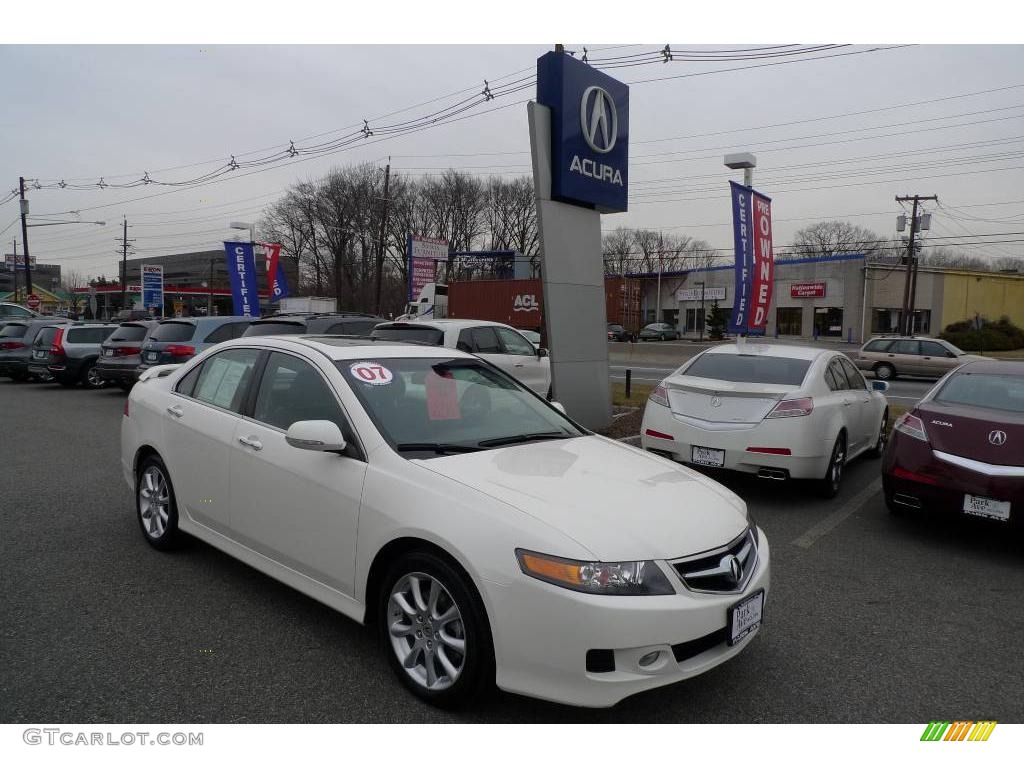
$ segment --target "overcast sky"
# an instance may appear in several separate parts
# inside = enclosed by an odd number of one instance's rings
[[[630,211],[603,218],[603,227],[644,226],[700,237],[723,249],[732,246],[726,180],[742,176],[721,166],[727,151],[752,151],[759,157],[754,186],[774,198],[775,249],[782,252],[796,230],[818,218],[844,218],[888,236],[894,235],[897,194],[934,194],[956,211],[936,210],[931,236],[1024,232],[1024,46],[917,46],[715,74],[680,77],[744,64],[656,63],[609,72],[631,85]],[[232,155],[287,148],[288,142],[339,129],[451,93],[531,76],[547,45],[457,46],[157,46],[0,46],[0,103],[4,108],[3,151],[0,155],[0,200],[21,176],[50,180],[152,176],[173,181],[197,176]],[[108,226],[61,226],[30,229],[30,249],[38,261],[110,277],[117,274],[116,246],[122,215],[127,215],[138,256],[217,247],[232,235],[228,221],[253,218],[288,185],[345,163],[391,161],[393,173],[431,174],[452,166],[478,173],[512,174],[529,172],[525,98],[535,96],[532,87],[468,112],[493,111],[404,137],[379,142],[377,135],[346,151],[160,196],[167,189],[153,186],[130,190],[29,190],[33,216],[80,209],[83,219],[103,219]],[[16,201],[0,206],[3,252],[21,235]],[[387,121],[416,118],[472,94],[468,91],[403,113]],[[1021,242],[968,248],[990,256],[1024,255]],[[658,50],[664,42],[604,51],[605,57]],[[702,48],[738,48],[725,40]],[[212,160],[190,169],[157,171]],[[826,53],[866,50],[864,45]]]

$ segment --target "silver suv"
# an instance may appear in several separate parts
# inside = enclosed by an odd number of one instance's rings
[[[29,373],[38,377],[52,376],[63,386],[73,386],[80,382],[86,387],[94,389],[103,387],[106,383],[95,368],[103,341],[118,328],[118,324],[106,324],[94,323],[49,327],[40,332],[34,341],[28,367]]]

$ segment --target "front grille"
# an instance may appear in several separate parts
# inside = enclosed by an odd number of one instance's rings
[[[747,585],[757,565],[757,530],[752,526],[736,539],[724,547],[706,553],[702,553],[671,562],[687,588],[693,591],[717,593],[732,593],[741,592]]]

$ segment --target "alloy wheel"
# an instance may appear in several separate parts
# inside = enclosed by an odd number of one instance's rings
[[[160,468],[152,465],[145,469],[140,479],[139,488],[139,511],[145,532],[151,539],[158,539],[164,535],[168,524],[170,504],[170,495],[166,479]]]
[[[95,366],[91,366],[86,373],[86,383],[89,388],[99,388],[104,386],[104,379],[101,378]]]
[[[835,489],[839,488],[841,480],[845,455],[844,447],[841,440],[838,441],[834,450],[832,463],[830,471],[830,482]]]
[[[465,666],[467,645],[465,628],[461,612],[448,590],[437,578],[422,572],[413,572],[402,577],[394,584],[388,603],[388,631],[393,651],[406,674],[418,685],[430,691],[441,691],[449,688],[457,681]]]

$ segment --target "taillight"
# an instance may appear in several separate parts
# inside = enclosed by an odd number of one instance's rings
[[[18,341],[9,341],[0,343],[0,350],[11,350],[20,349],[25,347],[25,343]]]
[[[798,398],[790,400],[783,400],[778,403],[768,415],[767,418],[782,418],[804,416],[809,415],[813,410],[813,402],[812,398]]]
[[[123,407],[123,417],[129,417],[130,415],[129,408],[130,398],[126,397]]]
[[[893,429],[896,431],[916,439],[927,442],[928,438],[925,429],[923,421],[918,417],[910,413],[905,413],[896,420]]]
[[[646,435],[652,437],[660,439],[669,440],[674,440],[673,436],[669,434],[663,433],[659,431],[648,428],[645,432]]]
[[[177,344],[169,344],[164,350],[167,354],[180,357],[183,356],[194,356],[196,352],[194,346]]]
[[[126,356],[130,355],[135,354],[137,350],[133,347],[114,347],[114,356]]]
[[[649,396],[649,400],[665,407],[669,407],[669,403],[667,390],[663,382],[656,386]]]
[[[59,356],[64,355],[64,350],[62,345],[64,330],[63,328],[58,328],[55,335],[50,348],[50,354]]]

